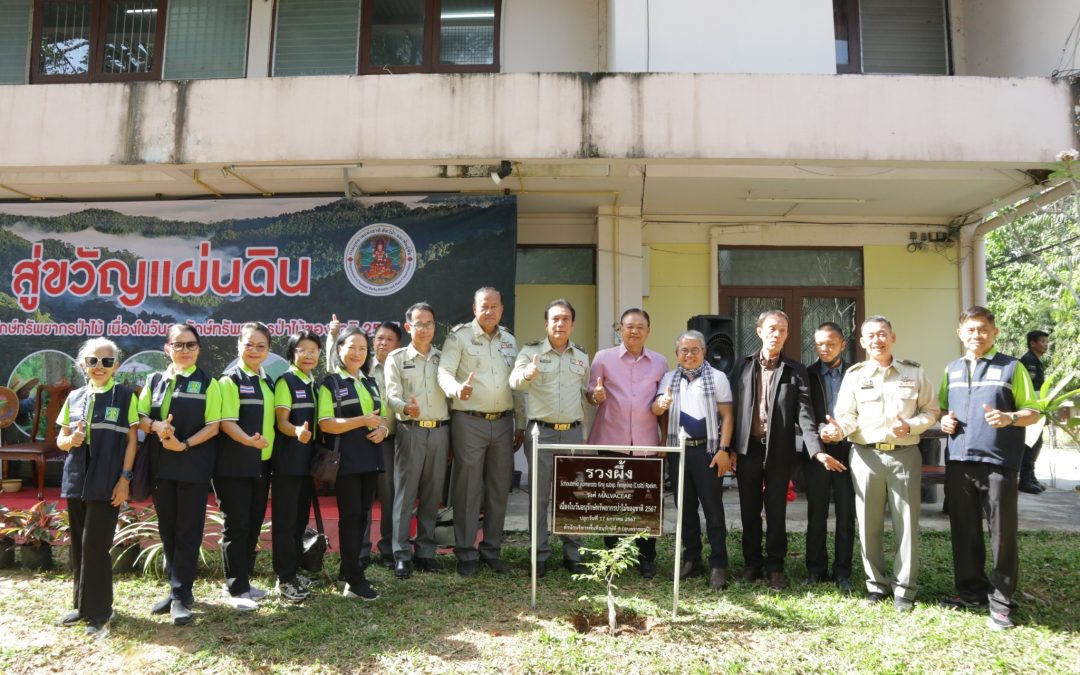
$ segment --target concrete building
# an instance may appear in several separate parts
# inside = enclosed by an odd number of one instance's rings
[[[140,200],[312,194],[503,192],[519,196],[519,269],[542,270],[517,285],[517,333],[527,339],[541,333],[540,311],[553,296],[571,297],[581,316],[576,334],[589,350],[613,344],[612,325],[623,308],[643,305],[654,317],[653,345],[664,352],[690,315],[718,313],[736,317],[738,347],[752,347],[752,321],[761,308],[782,305],[805,335],[826,318],[849,324],[875,312],[893,317],[904,355],[922,361],[934,372],[958,353],[950,328],[961,306],[984,298],[981,235],[995,223],[983,223],[1000,206],[1055,186],[1043,183],[1056,153],[1077,145],[1077,1],[1071,0],[774,0],[767,2],[705,0],[0,0],[0,191],[1,200]],[[579,278],[544,278],[542,261],[579,255]],[[489,176],[507,160],[511,171],[497,187]]]

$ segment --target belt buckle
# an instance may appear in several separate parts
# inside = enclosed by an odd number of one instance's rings
[[[894,450],[898,447],[894,444],[888,443],[880,443],[876,445],[878,449],[886,451],[890,451]]]
[[[501,418],[501,413],[483,413],[483,418],[487,421],[495,421]]]
[[[419,420],[416,425],[421,428],[432,429],[437,427],[437,421],[433,420]]]
[[[555,431],[569,431],[572,427],[572,423],[556,423],[552,425],[552,426]]]

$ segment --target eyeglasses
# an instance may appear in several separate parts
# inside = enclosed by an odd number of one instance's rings
[[[313,349],[309,349],[297,348],[295,350],[295,354],[306,356],[318,356],[321,350],[317,348]]]
[[[704,352],[703,348],[696,347],[694,348],[681,348],[676,351],[679,356],[696,356]]]
[[[116,362],[116,357],[104,357],[100,358],[91,356],[92,357],[84,357],[84,363],[89,367],[94,368],[100,363],[103,368],[112,368]]]
[[[269,345],[265,344],[258,344],[246,343],[242,345],[243,349],[247,351],[251,351],[259,353],[267,351],[269,349]]]
[[[185,342],[173,342],[168,345],[175,351],[189,351],[193,352],[199,349],[199,341],[189,341]]]
[[[423,330],[433,330],[435,327],[435,322],[417,322],[410,324],[414,329]]]

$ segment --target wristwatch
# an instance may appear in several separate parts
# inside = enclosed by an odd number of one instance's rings
[[[1008,415],[1010,420],[1010,424],[1015,424],[1019,416],[1020,415],[1016,412],[1009,412]]]
[[[129,470],[122,470],[121,477],[129,481],[133,480],[134,476],[133,472]]]

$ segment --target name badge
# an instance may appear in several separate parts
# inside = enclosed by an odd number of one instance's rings
[[[915,381],[909,378],[904,378],[900,380],[899,385],[901,387],[911,388],[915,387]]]
[[[1002,371],[1000,367],[989,367],[986,375],[987,379],[1000,380],[1002,375]]]
[[[955,370],[950,372],[950,379],[953,380],[962,381],[965,376],[964,370]]]
[[[294,398],[299,399],[306,399],[307,397],[306,390],[303,389],[299,390],[294,390]]]
[[[248,385],[240,384],[238,388],[240,394],[254,394],[255,390],[252,385]]]
[[[415,364],[410,363],[402,366],[402,370],[409,369],[414,369],[416,368]]]
[[[348,388],[343,388],[339,389],[338,394],[339,398],[341,398],[348,397],[350,393]]]
[[[197,381],[190,381],[187,383],[186,392],[188,393],[195,394],[199,394],[201,391],[201,382]]]
[[[119,419],[120,409],[117,407],[113,407],[109,406],[111,407],[106,407],[104,417],[105,421],[112,422],[117,422]]]

